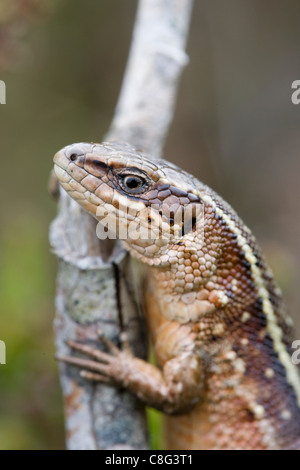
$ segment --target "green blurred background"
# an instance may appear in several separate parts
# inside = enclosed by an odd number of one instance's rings
[[[54,152],[65,145],[77,141],[100,141],[108,128],[119,92],[129,47],[137,2],[133,0],[0,0],[0,79],[7,83],[7,105],[0,105],[1,198],[0,221],[0,339],[5,341],[7,349],[7,365],[0,365],[0,449],[64,449],[62,404],[54,355],[52,324],[54,311],[56,259],[50,252],[48,240],[48,227],[56,212],[56,206],[47,193],[47,183]],[[165,156],[189,171],[221,193],[237,210],[256,235],[265,252],[283,290],[291,313],[300,332],[299,301],[300,254],[299,183],[300,108],[291,104],[291,83],[300,77],[300,58],[299,0],[252,0],[196,0],[188,45],[190,62],[182,77],[175,117],[165,149]],[[153,432],[158,433],[157,424]]]

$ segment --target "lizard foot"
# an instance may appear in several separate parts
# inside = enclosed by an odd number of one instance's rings
[[[56,358],[58,361],[73,365],[82,369],[80,372],[80,376],[86,379],[113,385],[123,385],[126,380],[126,365],[128,365],[133,358],[133,355],[125,332],[120,335],[121,349],[119,348],[103,334],[103,332],[99,330],[99,336],[102,343],[106,346],[108,353],[87,345],[72,341],[67,341],[66,344],[72,349],[88,356],[93,359],[87,359],[65,355],[57,355]]]
[[[170,414],[185,412],[190,409],[201,399],[204,387],[204,370],[198,355],[184,351],[165,363],[162,369],[134,356],[130,350],[126,336],[122,334],[121,341],[123,349],[119,348],[100,332],[100,339],[109,352],[103,351],[89,345],[67,340],[67,345],[74,351],[85,354],[88,358],[65,355],[58,355],[57,359],[62,362],[73,365],[81,369],[80,373],[81,377],[95,382],[99,382],[128,389],[146,404],[164,412]]]

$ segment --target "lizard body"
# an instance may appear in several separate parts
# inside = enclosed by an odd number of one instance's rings
[[[171,449],[300,449],[300,381],[298,367],[291,361],[292,328],[278,288],[253,235],[230,206],[208,187],[177,167],[163,160],[154,160],[126,144],[113,143],[93,144],[84,143],[67,146],[54,156],[55,172],[62,187],[84,208],[121,238],[127,250],[145,266],[144,296],[147,322],[156,354],[157,367],[134,357],[128,350],[120,351],[106,340],[110,353],[96,351],[87,346],[71,343],[70,347],[94,357],[94,361],[64,357],[59,359],[93,371],[82,373],[86,378],[125,386],[148,404],[166,413],[166,448]],[[147,230],[147,237],[142,236],[143,230]]]

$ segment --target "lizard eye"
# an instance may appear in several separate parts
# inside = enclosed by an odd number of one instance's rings
[[[137,175],[125,175],[127,176],[122,176],[121,180],[121,184],[124,190],[128,192],[135,193],[141,192],[141,190],[142,190],[146,187],[147,183],[146,179],[141,176]]]

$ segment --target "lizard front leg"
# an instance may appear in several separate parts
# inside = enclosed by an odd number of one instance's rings
[[[113,385],[127,388],[149,406],[169,414],[174,414],[187,411],[200,401],[203,395],[205,380],[205,374],[202,360],[195,352],[183,351],[165,363],[162,370],[134,356],[128,347],[121,350],[101,334],[101,339],[109,351],[108,353],[87,345],[71,341],[66,342],[69,347],[90,357],[93,359],[86,359],[69,356],[57,356],[58,360],[81,368],[81,376],[87,379]]]

